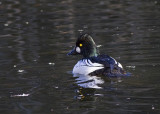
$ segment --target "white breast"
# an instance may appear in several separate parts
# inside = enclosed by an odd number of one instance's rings
[[[82,74],[86,75],[94,71],[104,68],[103,64],[96,63],[92,63],[89,59],[85,59],[78,61],[78,63],[74,66],[73,70],[73,74]]]

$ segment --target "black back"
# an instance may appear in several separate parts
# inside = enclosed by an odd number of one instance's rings
[[[99,75],[114,76],[120,76],[125,74],[124,70],[120,67],[117,65],[120,64],[120,63],[116,61],[116,60],[111,57],[107,55],[99,55],[96,57],[89,57],[88,59],[92,60],[90,61],[94,63],[99,63],[104,65],[104,68],[93,72],[89,74],[92,75]]]

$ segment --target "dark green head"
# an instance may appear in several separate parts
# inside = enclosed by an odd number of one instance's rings
[[[76,42],[76,45],[70,53],[67,54],[70,55],[75,55],[79,54],[83,55],[84,58],[95,56],[99,55],[98,54],[97,46],[96,45],[91,36],[87,34],[83,34],[79,36]]]

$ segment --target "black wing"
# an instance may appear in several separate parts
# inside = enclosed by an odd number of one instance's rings
[[[110,67],[115,65],[116,63],[117,65],[117,61],[113,58],[107,55],[100,55],[96,57],[91,57],[90,60],[94,63],[98,63],[102,64],[106,67]]]
[[[122,68],[117,65],[121,63],[119,63],[113,58],[107,55],[100,55],[96,57],[90,57],[89,59],[94,63],[98,63],[103,64],[105,68],[100,70],[95,71],[94,74],[100,74],[110,76],[114,76],[121,75],[125,73],[123,69],[124,68]]]

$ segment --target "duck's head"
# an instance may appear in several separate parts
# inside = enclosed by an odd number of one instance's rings
[[[83,55],[84,58],[95,56],[99,55],[98,54],[97,46],[96,45],[91,36],[87,34],[83,34],[79,36],[76,42],[76,45],[71,52],[68,53],[68,55],[77,55],[78,54]]]

